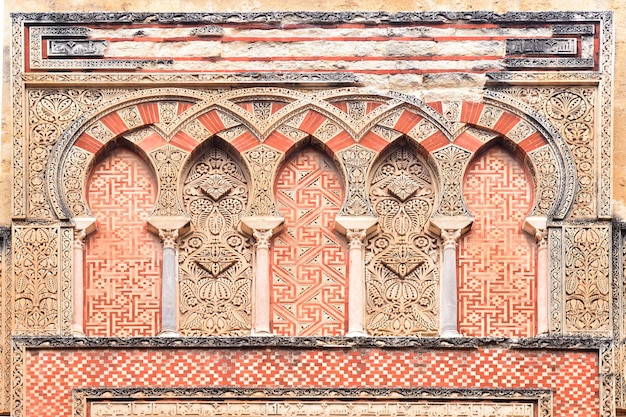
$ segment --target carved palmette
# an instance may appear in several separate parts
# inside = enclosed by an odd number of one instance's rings
[[[438,331],[438,252],[436,240],[425,234],[424,226],[433,210],[435,199],[435,192],[429,170],[409,149],[402,147],[389,154],[376,168],[371,182],[370,195],[373,208],[379,219],[380,232],[368,241],[366,259],[366,308],[368,333],[375,335],[427,335]]]
[[[193,164],[184,184],[183,193],[184,206],[191,219],[191,231],[181,239],[180,254],[180,331],[187,335],[231,335],[248,334],[251,326],[251,304],[250,297],[252,277],[251,264],[251,248],[248,239],[236,229],[248,201],[247,181],[240,166],[223,151],[213,147]]]

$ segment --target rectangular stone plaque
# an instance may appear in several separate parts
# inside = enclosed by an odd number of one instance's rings
[[[547,39],[506,39],[506,55],[572,55],[576,54],[577,46],[577,40],[573,38],[551,38]]]
[[[87,56],[94,57],[104,57],[104,51],[107,45],[107,41],[103,40],[90,40],[68,39],[61,40],[48,40],[48,56],[51,57],[63,58],[68,57],[83,57]]]
[[[177,417],[200,416],[224,417],[239,416],[319,416],[336,417],[359,416],[394,417],[430,417],[434,416],[445,417],[533,417],[535,408],[533,403],[465,402],[440,402],[360,401],[314,402],[313,401],[230,401],[226,402],[154,401],[95,402],[91,404],[91,417],[136,416],[149,417],[166,416]]]

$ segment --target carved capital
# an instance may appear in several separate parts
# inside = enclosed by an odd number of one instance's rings
[[[74,248],[83,249],[84,245],[84,240],[86,236],[96,230],[96,219],[93,217],[77,217],[72,219],[74,224],[74,229],[73,244]]]
[[[456,248],[458,241],[462,234],[462,229],[441,229],[441,236],[444,242],[444,249],[449,248]]]
[[[547,244],[547,238],[548,234],[547,225],[547,218],[542,216],[530,216],[525,219],[523,227],[524,231],[534,237],[539,249],[545,248]]]
[[[348,229],[346,232],[346,236],[348,240],[349,249],[360,249],[367,234],[367,231],[364,229]]]
[[[166,230],[161,229],[159,232],[159,236],[162,242],[163,248],[176,248],[178,238],[179,234],[178,229],[164,229]]]
[[[273,230],[269,229],[263,229],[257,230],[256,228],[253,232],[253,236],[256,240],[257,248],[262,249],[269,249],[270,243],[270,239],[273,234]]]
[[[537,229],[535,232],[535,240],[539,248],[545,248],[547,245],[547,241],[548,233],[547,229]]]

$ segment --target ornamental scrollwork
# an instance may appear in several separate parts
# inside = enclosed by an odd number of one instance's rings
[[[14,228],[14,284],[15,332],[19,334],[57,334],[59,330],[59,303],[61,292],[59,281],[59,267],[61,260],[59,255],[60,239],[60,231],[58,227],[37,227],[26,226]]]
[[[178,189],[178,176],[183,161],[188,153],[172,146],[168,145],[164,147],[154,151],[150,155],[154,161],[158,173],[160,186],[158,202],[154,214],[160,216],[174,216],[183,214],[177,195]]]
[[[605,227],[572,227],[565,229],[565,275],[564,286],[566,331],[572,333],[605,333],[610,331],[611,299],[610,256],[606,248],[610,246],[609,228]]]
[[[596,153],[595,113],[597,90],[593,88],[551,88],[511,87],[502,91],[530,105],[533,109],[546,116],[549,121],[559,132],[566,142],[572,153],[577,174],[578,186],[572,210],[570,214],[573,218],[589,218],[598,214],[597,198],[599,182],[595,166],[599,163],[604,165],[605,155]]]
[[[379,219],[380,232],[369,241],[366,248],[366,328],[371,335],[431,335],[438,330],[438,249],[436,240],[425,234],[424,227],[434,209],[435,193],[432,176],[425,163],[420,160],[407,147],[399,147],[380,162],[374,172],[370,186],[370,197],[374,211]]]
[[[348,216],[371,215],[372,211],[366,192],[366,185],[367,171],[371,161],[374,157],[375,153],[358,145],[357,145],[341,152],[340,156],[345,166],[348,173],[348,187],[346,200],[344,205],[339,214]]]
[[[191,231],[181,239],[179,255],[180,269],[180,311],[179,324],[180,332],[185,335],[241,335],[249,333],[251,326],[251,291],[252,279],[251,260],[252,254],[250,241],[236,229],[246,208],[249,194],[246,178],[240,166],[225,152],[217,148],[210,148],[192,166],[183,184],[183,204],[191,220]]]
[[[249,215],[256,216],[268,216],[279,217],[280,215],[276,207],[272,193],[272,178],[276,164],[281,154],[278,152],[266,146],[261,146],[244,153],[244,157],[250,165],[255,186],[253,195],[253,199],[250,205]]]
[[[437,210],[438,214],[446,216],[465,215],[470,215],[463,201],[461,187],[462,173],[471,155],[469,151],[465,150],[453,145],[452,145],[435,152],[433,155],[439,164],[444,177],[443,184],[443,195],[442,200]]]

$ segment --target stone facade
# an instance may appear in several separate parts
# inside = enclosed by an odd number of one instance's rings
[[[1,233],[1,407],[13,416],[212,415],[269,415],[510,416],[611,416],[624,406],[624,262],[626,226],[613,216],[613,149],[614,15],[610,12],[289,12],[197,13],[15,13],[11,21],[11,226]]]

